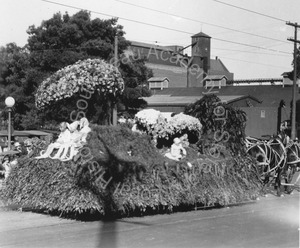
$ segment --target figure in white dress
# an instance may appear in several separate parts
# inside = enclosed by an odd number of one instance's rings
[[[62,122],[60,125],[60,130],[61,132],[56,142],[52,143],[47,147],[46,151],[41,151],[41,155],[35,158],[38,159],[45,158],[50,157],[50,156],[55,149],[59,149],[65,143],[69,142],[71,138],[71,134],[69,130],[68,128],[67,130],[67,124],[66,122]]]
[[[173,141],[175,142],[172,144],[170,152],[166,153],[165,156],[173,160],[179,161],[181,159],[187,154],[185,149],[184,148],[181,143],[181,140],[179,138],[175,138]]]
[[[88,118],[81,118],[80,121],[80,129],[79,134],[80,132],[79,140],[77,141],[81,142],[86,143],[86,139],[88,134],[91,130],[90,126],[89,128],[89,123],[87,119]]]
[[[79,121],[74,121],[74,122],[70,124],[68,123],[66,124],[68,129],[70,133],[70,139],[67,141],[63,143],[62,143],[57,152],[53,157],[49,156],[50,157],[53,159],[62,159],[66,157],[68,150],[69,146],[73,143],[74,137],[76,137],[78,134],[78,127],[80,123]]]
[[[79,132],[76,127],[76,129],[75,130],[76,122],[74,125],[73,123],[70,125],[71,129],[71,138],[70,142],[63,145],[64,152],[63,153],[59,158],[63,161],[67,161],[72,159],[78,152],[81,147],[87,142],[86,139],[88,134],[91,130],[90,126],[89,128],[89,123],[87,119],[88,118],[82,117],[77,125],[78,126],[79,124]],[[69,156],[67,156],[67,155],[69,151]]]
[[[60,127],[61,133],[58,138],[56,142],[50,144],[47,149],[43,154],[41,151],[41,156],[36,157],[37,159],[50,157],[48,158],[57,159],[64,161],[71,160],[78,152],[81,147],[86,143],[86,139],[88,134],[91,130],[88,120],[85,117],[80,119],[80,121],[74,121],[73,123],[69,124],[65,122],[61,123]],[[55,149],[58,149],[54,156],[50,156]]]

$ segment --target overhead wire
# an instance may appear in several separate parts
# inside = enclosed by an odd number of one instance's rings
[[[191,21],[197,22],[199,23],[208,25],[224,29],[249,35],[261,38],[270,39],[268,40],[278,41],[283,43],[290,44],[288,41],[284,41],[277,39],[264,36],[255,34],[226,27],[219,25],[217,25],[190,18],[179,15],[174,14],[167,12],[151,8],[135,4],[126,2],[121,0],[115,0],[113,1],[119,2],[130,5],[136,7],[140,8],[145,9],[159,13],[165,14],[176,17]],[[252,48],[258,48],[257,46],[251,45]],[[231,42],[232,43],[236,44],[241,45],[241,43]],[[270,49],[268,50],[272,51],[276,51],[278,50]],[[212,39],[220,40],[222,39],[214,38]],[[284,53],[289,54],[291,53],[286,53],[286,52]],[[248,43],[247,46],[249,46]]]
[[[119,2],[136,7],[149,10],[155,12],[164,14],[169,15],[175,17],[181,18],[187,20],[210,26],[216,27],[227,30],[240,33],[249,35],[261,38],[263,38],[275,41],[279,41],[281,42],[291,44],[287,41],[285,41],[269,37],[255,34],[239,30],[223,26],[206,22],[183,16],[155,9],[127,2],[119,0],[115,0],[113,1]]]
[[[128,19],[129,18],[120,17],[108,14],[106,14],[102,12],[85,9],[86,10],[92,13],[98,14],[106,16],[113,18],[116,18],[131,22],[133,22],[137,23],[154,27],[156,27],[172,31],[174,31],[189,34],[189,35],[193,33],[189,32],[188,32],[176,29],[166,27],[154,24],[144,22],[136,20]],[[40,0],[46,2],[53,4],[62,6],[79,10],[83,10],[83,8],[80,8],[75,6],[63,4],[47,0]]]
[[[272,67],[280,68],[283,69],[288,70],[287,67],[280,66],[268,64],[258,62],[243,60],[231,58],[224,56],[220,56],[221,59],[225,59],[237,61],[248,63],[259,65],[267,66]]]
[[[121,17],[119,17],[108,14],[95,11],[88,10],[86,9],[88,11],[92,13],[98,14],[115,18],[117,18],[128,21],[146,25],[160,28],[164,29],[193,35],[193,33],[176,29],[166,27],[154,24],[139,21]],[[278,50],[267,48],[257,46],[243,43],[226,40],[217,38],[213,38],[213,39],[218,40],[224,42],[240,45],[258,49],[266,50],[279,53],[288,54],[292,54],[290,53]],[[281,68],[287,69],[285,67],[277,66],[272,65],[268,64],[259,63],[251,61],[241,60],[226,57],[222,57],[222,58],[230,60],[234,60],[243,62],[248,63],[259,64],[265,66],[269,66]],[[75,6],[74,6],[62,4],[55,2],[47,0],[40,0],[42,1],[50,3],[67,7],[75,9],[81,10],[83,9]],[[71,48],[69,49],[73,49],[75,48]]]
[[[212,49],[220,50],[229,51],[243,53],[259,54],[261,54],[275,56],[279,56],[290,57],[289,55],[281,54],[267,53],[261,52],[257,52],[246,50],[248,51],[244,50],[240,50],[232,49],[221,48],[215,47]]]
[[[288,68],[281,66],[276,66],[269,64],[262,63],[255,61],[242,60],[233,58],[225,57],[227,56],[223,56],[217,55],[219,56],[211,56],[214,57],[218,57],[218,59],[226,59],[230,60],[243,62],[251,64],[261,65],[266,66],[279,68],[288,70]],[[221,50],[243,52],[247,53],[260,54],[270,55],[277,56],[285,56],[287,57],[288,55],[281,54],[277,54],[257,52],[246,51],[230,49],[219,48],[215,48],[213,49]],[[147,40],[148,41],[146,42],[151,42],[154,43],[150,45],[159,45],[160,42]],[[145,42],[146,40],[134,40],[137,42]],[[176,43],[170,44],[169,42],[169,45],[179,45],[181,44]],[[184,46],[182,43],[181,45]],[[166,42],[165,44],[167,44]]]
[[[280,18],[272,16],[265,14],[255,11],[251,10],[241,7],[231,4],[227,3],[217,0],[213,0],[211,1],[217,2],[221,4],[229,6],[235,8],[248,12],[258,15],[262,16],[275,20],[282,22],[285,22],[286,24],[286,20],[284,20]]]
[[[118,18],[127,21],[141,24],[159,28],[177,32],[193,35],[194,33],[189,32],[177,29],[165,27],[165,26],[158,25],[144,22],[116,16],[108,14],[101,12],[84,9],[86,10],[92,13],[98,14],[111,17],[114,18]],[[265,48],[244,43],[236,42],[228,40],[226,40],[218,38],[214,38],[212,39],[218,40],[224,42],[250,47],[255,48],[271,51],[281,53],[290,54],[290,53],[278,50]],[[79,10],[83,10],[83,9],[75,6],[58,3],[53,1],[45,0],[40,0],[46,2],[53,4],[62,6]]]
[[[251,47],[254,48],[266,50],[280,53],[288,54],[292,54],[293,53],[277,50],[269,48],[266,48],[254,45],[247,44],[238,42],[230,41],[218,38],[214,38],[212,39],[216,40],[229,43],[245,46]]]
[[[220,50],[231,51],[242,53],[243,53],[262,54],[274,56],[279,56],[290,57],[290,54],[286,54],[270,53],[260,52],[256,52],[252,51],[254,50],[253,48],[249,50],[244,50],[230,49],[214,47],[212,49]],[[164,41],[145,40],[135,39],[135,41],[140,42],[145,42],[157,45],[166,46],[172,46],[172,45],[176,46],[180,46],[184,47],[187,45],[185,44],[179,43],[175,43]],[[276,43],[268,45],[268,47],[272,47],[280,45],[281,44]],[[257,46],[260,44],[256,44]],[[256,47],[255,50],[257,50]]]
[[[40,52],[49,51],[63,51],[67,50],[86,49],[90,49],[95,47],[85,46],[75,46],[77,47],[72,47],[66,48],[68,47],[62,48],[57,48],[39,49],[33,49],[32,51]],[[220,59],[225,59],[232,60],[249,63],[253,64],[257,64],[267,66],[282,68],[287,69],[287,68],[279,66],[275,66],[270,64],[265,64],[257,62],[244,60],[234,59],[236,58],[231,58],[224,56],[218,56],[220,55],[216,56]],[[225,50],[243,52],[247,52],[251,53],[251,51],[242,51],[230,49],[216,48],[215,49],[221,50]],[[153,41],[151,41],[155,43],[150,45],[158,45],[159,42]],[[143,40],[135,40],[138,42],[144,42],[145,40],[141,41]],[[278,54],[277,56],[285,56],[287,55]],[[264,53],[270,55],[274,55],[276,56],[276,54]],[[177,45],[179,44],[175,44],[173,45]]]
[[[287,54],[278,54],[272,53],[260,52],[256,52],[248,50],[244,50],[230,49],[214,47],[213,49],[216,50],[221,50],[235,52],[243,53],[256,54],[262,54],[267,55],[276,56],[291,57]],[[152,44],[150,45],[167,46],[175,46],[175,45],[184,47],[187,44],[172,43],[164,42],[149,40],[139,40],[135,39],[136,42],[147,42]]]

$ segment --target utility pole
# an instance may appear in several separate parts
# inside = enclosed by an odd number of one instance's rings
[[[291,126],[291,139],[294,141],[297,135],[296,132],[297,132],[296,127],[296,97],[297,73],[297,43],[300,43],[300,41],[297,40],[297,28],[300,28],[300,25],[299,25],[296,23],[287,22],[286,24],[294,27],[295,31],[294,32],[294,39],[290,38],[288,38],[288,40],[294,42],[294,71],[293,78],[292,97],[292,107]]]
[[[116,34],[114,41],[114,64],[117,68],[118,64],[118,37]]]
[[[118,65],[118,37],[116,34],[115,38],[114,47],[114,64],[116,68]],[[112,106],[112,125],[117,125],[117,109],[116,104],[113,103],[111,106]]]

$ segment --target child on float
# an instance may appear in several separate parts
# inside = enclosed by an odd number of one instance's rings
[[[66,157],[68,150],[68,149],[74,141],[78,135],[78,131],[79,121],[73,121],[75,122],[71,123],[72,124],[66,123],[68,129],[70,133],[70,139],[62,144],[61,145],[58,150],[55,156],[51,157],[53,159],[61,159]]]
[[[38,159],[50,157],[51,153],[56,149],[58,149],[65,143],[69,142],[71,138],[71,134],[69,130],[68,128],[67,130],[67,124],[66,122],[62,122],[60,125],[60,130],[61,132],[56,142],[52,143],[49,145],[44,153],[41,152],[41,155],[35,158]]]
[[[182,145],[181,140],[179,138],[175,138],[173,141],[174,143],[172,144],[170,152],[166,153],[165,156],[173,160],[179,161],[181,159],[187,154],[185,149]]]
[[[83,146],[86,142],[86,139],[88,134],[91,130],[90,126],[89,128],[89,123],[87,119],[88,118],[82,117],[79,122],[77,121],[76,121],[69,125],[69,127],[71,134],[71,139],[69,143],[64,144],[63,148],[64,150],[63,154],[59,158],[63,161],[71,160],[77,153],[79,148]],[[80,130],[78,131],[77,129],[78,125]],[[69,156],[67,156],[68,152],[70,152]]]

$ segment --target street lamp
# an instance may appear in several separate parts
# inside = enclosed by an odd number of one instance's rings
[[[8,110],[8,149],[10,152],[11,148],[11,108],[14,106],[15,102],[14,98],[10,96],[5,99],[5,105],[7,106]]]

